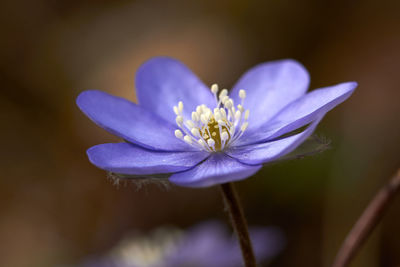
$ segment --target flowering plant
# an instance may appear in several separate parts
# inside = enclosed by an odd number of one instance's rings
[[[94,90],[82,92],[77,99],[77,103],[81,110],[98,125],[125,140],[125,142],[96,145],[87,151],[89,159],[93,164],[102,169],[119,174],[137,176],[168,174],[170,182],[181,186],[192,187],[203,187],[230,182],[247,178],[259,170],[264,163],[274,161],[292,151],[311,135],[319,122],[327,112],[350,96],[357,85],[355,82],[347,82],[307,92],[310,76],[301,64],[293,60],[283,60],[264,63],[254,67],[243,75],[229,93],[226,89],[220,90],[216,84],[208,88],[182,63],[174,59],[166,57],[156,57],[144,63],[136,73],[136,85],[138,104],[103,92]]]

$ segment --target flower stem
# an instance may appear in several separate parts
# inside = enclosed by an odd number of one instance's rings
[[[336,257],[332,267],[343,267],[347,266],[365,241],[372,232],[374,228],[382,218],[386,210],[391,203],[395,196],[400,190],[400,168],[396,174],[375,196],[364,211],[344,241]]]
[[[235,231],[239,241],[241,249],[244,262],[246,267],[256,267],[256,261],[252,247],[251,241],[249,235],[247,224],[238,196],[234,187],[233,183],[226,183],[221,185],[221,189],[225,205],[230,217],[231,223]]]

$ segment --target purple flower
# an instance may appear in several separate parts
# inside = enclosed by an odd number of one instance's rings
[[[175,252],[168,257],[169,266],[186,266],[201,267],[205,266],[210,267],[229,267],[242,266],[243,261],[239,245],[235,237],[229,235],[221,224],[214,222],[209,222],[198,225],[192,228],[182,240],[176,248]],[[258,227],[251,227],[249,230],[256,258],[259,262],[269,260],[283,249],[284,240],[280,231],[274,228]]]
[[[171,228],[162,228],[156,230],[146,237],[134,236],[123,240],[107,255],[101,258],[89,260],[80,266],[85,267],[231,267],[242,266],[242,258],[240,248],[238,243],[234,236],[228,234],[226,230],[220,223],[214,222],[205,222],[191,228],[186,232]],[[249,229],[256,257],[260,263],[269,260],[281,251],[284,245],[284,239],[282,234],[278,229],[263,227],[253,227]]]
[[[226,89],[220,90],[215,83],[209,90],[182,62],[166,57],[156,57],[144,63],[136,73],[136,91],[139,104],[99,91],[84,91],[77,97],[77,104],[84,113],[101,127],[125,140],[127,142],[103,144],[92,147],[87,152],[90,161],[99,168],[118,174],[137,176],[168,174],[170,181],[180,186],[195,187],[204,187],[244,179],[252,175],[261,168],[262,164],[276,160],[290,152],[310,136],[323,116],[330,110],[348,98],[357,86],[357,82],[347,82],[319,89],[306,93],[309,83],[309,76],[305,68],[299,63],[293,60],[283,60],[264,63],[256,66],[245,73],[231,90],[229,96]]]

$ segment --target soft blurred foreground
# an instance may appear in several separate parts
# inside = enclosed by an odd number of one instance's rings
[[[207,222],[203,222],[191,227],[185,231],[172,227],[160,227],[151,232],[146,235],[136,233],[132,233],[124,238],[109,252],[105,255],[99,256],[93,256],[85,260],[79,267],[192,267],[239,267],[243,265],[243,262],[239,245],[236,238],[228,234],[225,228],[218,222],[211,221]],[[259,264],[268,262],[280,252],[284,246],[284,238],[282,234],[278,229],[263,227],[250,227],[249,231],[253,243],[254,251]]]
[[[371,197],[399,167],[400,131],[399,115],[400,83],[398,67],[400,60],[400,1],[263,1],[126,1],[34,1],[4,1],[1,9],[0,76],[2,84],[0,99],[2,130],[0,197],[0,266],[26,267],[75,266],[92,255],[104,255],[129,233],[136,231],[148,233],[163,225],[173,225],[185,230],[204,220],[218,219],[228,223],[217,188],[193,189],[174,187],[166,189],[151,185],[140,188],[131,184],[114,185],[103,171],[97,169],[87,161],[85,150],[95,144],[117,141],[114,137],[90,122],[75,106],[75,97],[85,89],[98,89],[135,101],[134,72],[143,61],[153,56],[166,55],[182,60],[208,84],[217,83],[228,89],[245,70],[260,62],[284,58],[295,58],[307,66],[312,78],[311,89],[355,79],[360,85],[350,99],[328,114],[315,132],[332,140],[331,149],[313,157],[281,163],[266,167],[254,177],[237,184],[250,225],[279,227],[285,236],[286,245],[280,254],[271,260],[269,266],[329,266],[341,242]],[[400,243],[399,239],[400,201],[399,196],[351,266],[367,267],[400,265]]]

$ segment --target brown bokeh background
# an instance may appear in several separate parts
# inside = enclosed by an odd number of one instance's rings
[[[165,224],[186,227],[211,218],[226,220],[217,188],[191,189],[174,187],[167,191],[151,185],[139,190],[131,185],[115,185],[107,179],[105,173],[91,165],[86,158],[85,150],[95,144],[118,140],[90,122],[75,106],[75,97],[84,89],[97,89],[135,100],[134,72],[143,61],[156,55],[167,55],[182,60],[208,84],[216,82],[228,89],[246,69],[260,62],[284,58],[294,58],[302,62],[312,74],[311,89],[351,80],[359,81],[359,87],[350,99],[327,115],[316,132],[332,140],[332,149],[307,159],[286,162],[266,167],[255,176],[237,184],[250,224],[279,226],[287,237],[287,247],[269,266],[328,266],[349,229],[373,195],[400,165],[400,105],[400,1],[344,1],[209,1],[94,1],[4,0],[0,12],[1,146],[0,215],[0,266],[25,267],[43,267],[77,263],[89,255],[100,254],[114,245],[124,234],[135,229],[146,231]],[[380,225],[356,259],[352,267],[400,266],[400,198],[397,198]]]

